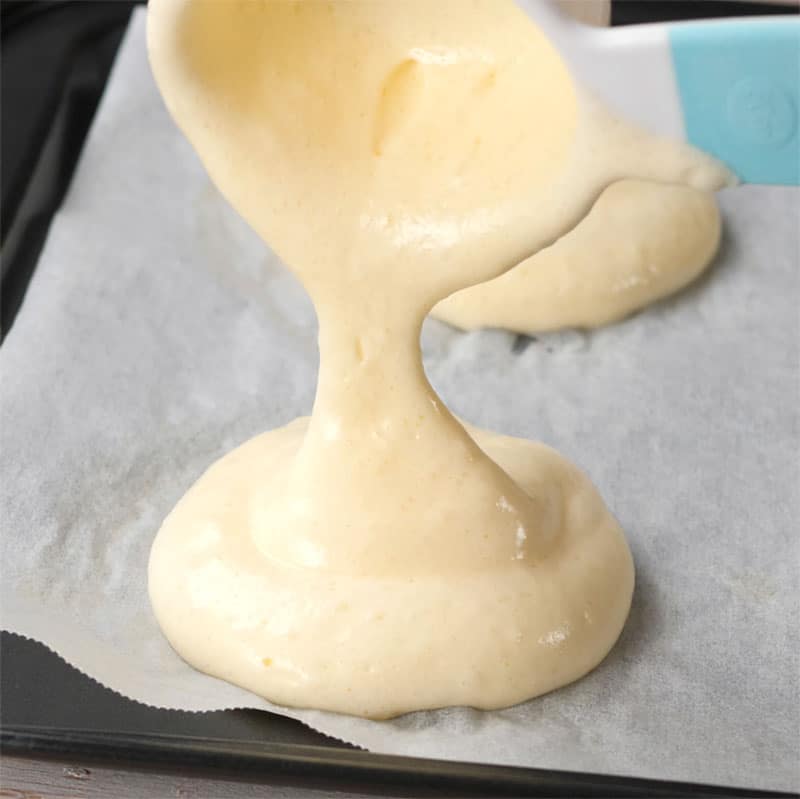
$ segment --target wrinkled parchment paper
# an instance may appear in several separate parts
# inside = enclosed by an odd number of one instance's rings
[[[276,709],[325,732],[379,752],[787,789],[799,788],[798,523],[800,516],[800,290],[799,193],[789,188],[743,187],[721,195],[728,230],[721,257],[707,279],[682,295],[609,329],[524,340],[499,331],[464,334],[430,321],[422,337],[430,379],[455,411],[472,423],[546,441],[580,463],[595,480],[629,536],[637,566],[637,586],[630,618],[617,647],[596,671],[578,683],[521,706],[489,713],[460,708],[414,714],[389,722],[373,722],[320,712]],[[126,696],[157,706],[197,710],[239,707],[277,709],[244,690],[195,672],[174,654],[156,627],[146,596],[146,562],[151,541],[164,515],[211,462],[244,440],[311,410],[317,365],[315,313],[299,285],[221,199],[189,146],[167,117],[146,61],[143,14],[139,11],[132,23],[68,196],[56,218],[23,307],[1,351],[2,627],[42,641],[76,667]]]

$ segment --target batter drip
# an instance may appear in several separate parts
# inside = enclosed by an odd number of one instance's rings
[[[592,328],[615,322],[676,292],[695,280],[711,262],[719,246],[722,225],[714,194],[684,186],[635,180],[617,181],[604,191],[588,215],[563,238],[491,281],[462,290],[437,304],[433,316],[463,329],[498,327],[529,335],[566,328]]]

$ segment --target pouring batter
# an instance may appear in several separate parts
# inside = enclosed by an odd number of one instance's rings
[[[704,272],[718,250],[721,230],[720,214],[713,194],[688,187],[636,180],[622,180],[606,188],[588,215],[560,240],[493,280],[460,291],[437,304],[433,316],[463,329],[498,327],[529,335],[566,328],[592,328],[615,322],[684,288]]]
[[[576,90],[556,52],[515,5],[499,0],[302,2],[151,0],[148,34],[152,67],[168,106],[227,199],[297,274],[314,300],[320,324],[320,374],[312,416],[247,442],[212,466],[169,514],[153,544],[149,569],[150,596],[159,624],[176,650],[192,665],[280,703],[382,718],[412,710],[453,705],[493,708],[510,705],[570,682],[594,667],[613,645],[627,616],[633,585],[633,563],[621,530],[586,476],[548,447],[465,427],[451,415],[425,379],[418,340],[422,319],[435,303],[453,291],[494,277],[570,229],[606,185],[629,174],[714,188],[729,177],[719,165],[689,148],[653,139],[610,117]]]

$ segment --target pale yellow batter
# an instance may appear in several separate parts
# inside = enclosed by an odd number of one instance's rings
[[[618,181],[605,190],[586,217],[561,239],[492,281],[462,290],[435,305],[433,316],[461,328],[497,327],[528,334],[567,328],[591,328],[615,322],[652,303],[678,291],[700,276],[716,254],[720,238],[720,216],[713,194],[684,186],[637,180]]]
[[[149,589],[157,619],[175,649],[194,666],[287,705],[314,707],[379,718],[417,709],[459,704],[488,708],[509,705],[572,681],[596,665],[614,643],[627,616],[633,584],[632,560],[620,528],[585,475],[541,444],[465,429],[445,408],[426,380],[417,343],[422,320],[434,303],[457,289],[492,278],[570,229],[606,185],[629,174],[714,188],[729,177],[716,163],[689,148],[654,140],[617,121],[577,93],[557,54],[517,7],[505,0],[293,2],[278,0],[151,0],[148,36],[152,66],[167,105],[229,200],[300,277],[316,304],[320,326],[320,373],[313,415],[246,443],[212,466],[168,516],[152,547]]]

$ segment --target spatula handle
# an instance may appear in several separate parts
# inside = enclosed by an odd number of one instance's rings
[[[745,182],[780,184],[799,184],[800,178],[800,18],[781,18],[673,24],[668,27],[671,56],[687,140],[723,161]]]

